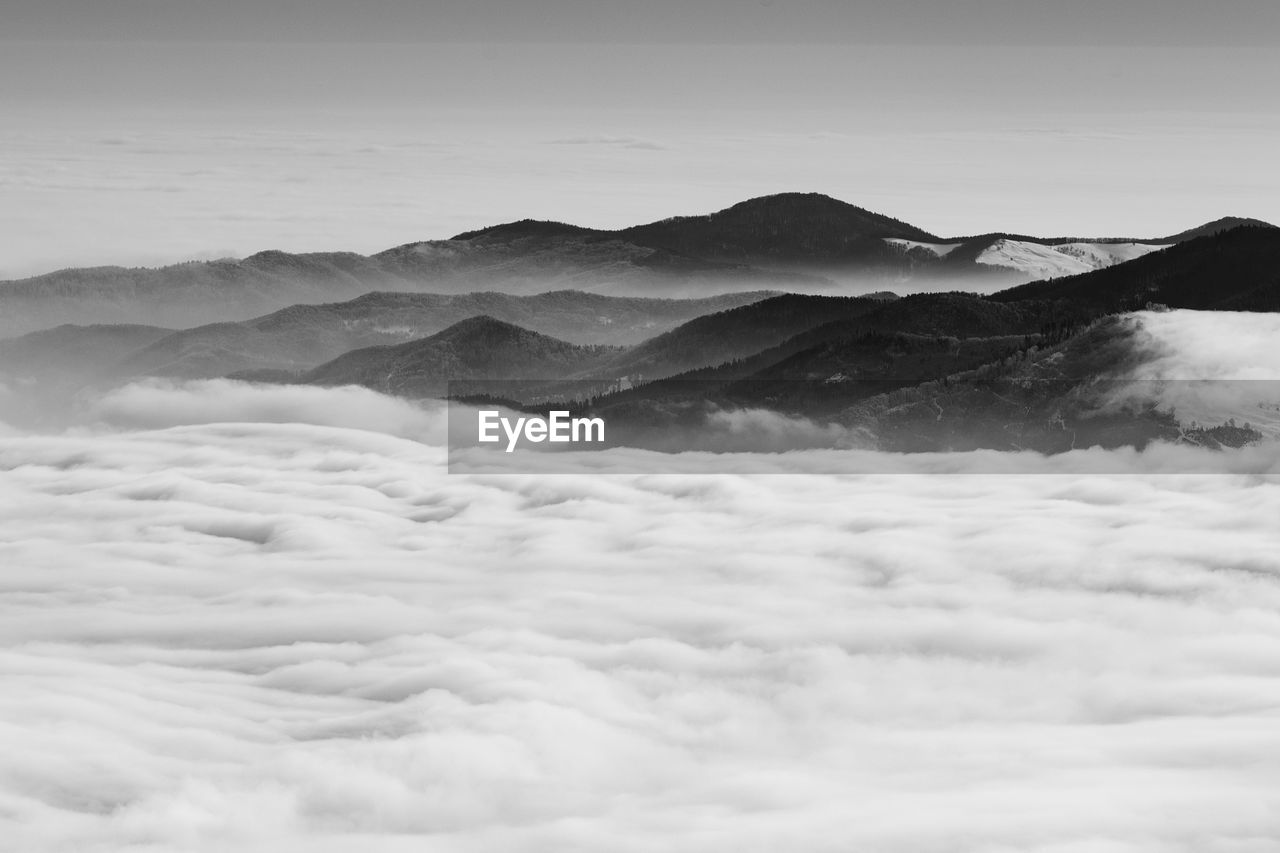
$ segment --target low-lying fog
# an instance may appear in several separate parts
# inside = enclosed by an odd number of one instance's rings
[[[1280,460],[1275,444],[1250,449],[1252,474],[1230,473],[1238,456],[1194,449],[1093,454],[1088,473],[1024,454],[1009,463],[1023,476],[972,475],[973,456],[937,464],[893,459],[894,474],[843,474],[841,451],[808,450],[766,457],[783,476],[714,474],[714,456],[689,455],[685,474],[633,475],[635,450],[601,453],[597,473],[562,476],[445,474],[441,411],[357,389],[271,388],[222,381],[134,385],[93,402],[83,425],[52,435],[9,429],[0,438],[0,672],[0,846],[39,851],[745,851],[1175,851],[1268,853],[1280,847]],[[1276,316],[1172,313],[1146,317],[1170,378],[1277,378]]]

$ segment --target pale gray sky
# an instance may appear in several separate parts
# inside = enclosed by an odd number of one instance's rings
[[[91,263],[151,263],[264,249],[371,251],[528,215],[606,227],[717,209],[752,195],[789,190],[821,191],[949,235],[1015,230],[1051,235],[1157,235],[1231,213],[1280,221],[1280,102],[1277,4],[1242,1],[1213,7],[1172,2],[788,2],[585,3],[560,0],[514,3],[178,2],[22,2],[1,11],[0,115],[0,278]]]
[[[701,0],[359,0],[16,0],[5,4],[5,39],[151,39],[285,41],[528,42],[765,43],[1108,44],[1276,44],[1280,36],[1280,7],[1272,0],[1069,0]]]

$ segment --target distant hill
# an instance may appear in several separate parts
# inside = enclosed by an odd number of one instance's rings
[[[1178,243],[1205,236],[1210,236],[1239,227],[1252,227],[1275,228],[1273,224],[1258,219],[1227,216],[1165,238],[1159,242]]]
[[[525,219],[518,221],[500,224],[455,235],[451,241],[480,243],[487,242],[509,242],[513,240],[528,238],[547,238],[604,236],[609,233],[560,222]]]
[[[723,377],[744,378],[765,373],[772,367],[806,351],[814,351],[851,341],[901,334],[932,338],[999,338],[1039,334],[1050,318],[1050,307],[1042,303],[1004,305],[971,294],[947,293],[913,295],[867,311],[830,312],[831,319],[803,330],[774,345],[765,347],[731,365],[720,362],[720,366],[688,375],[703,378]]]
[[[707,215],[675,217],[616,230],[593,229],[560,222],[521,220],[469,231],[449,239],[412,242],[367,256],[349,252],[289,253],[267,250],[246,258],[179,264],[157,269],[96,268],[72,269],[0,284],[0,338],[65,324],[140,324],[187,329],[212,323],[240,322],[294,305],[313,305],[348,300],[373,291],[454,294],[495,291],[521,296],[565,289],[635,297],[702,297],[739,291],[767,290],[841,295],[890,290],[996,290],[1027,281],[1058,278],[1130,262],[1169,246],[1236,226],[1263,227],[1259,221],[1228,217],[1166,238],[1038,238],[1012,232],[953,238],[938,237],[919,227],[819,193],[782,193],[747,200]]]
[[[671,288],[689,284],[701,285],[705,291],[717,285],[769,281],[803,281],[806,277],[788,272],[780,277],[742,264],[721,262],[637,245],[611,234],[567,227],[546,230],[526,229],[519,223],[467,234],[452,240],[436,240],[402,245],[371,256],[381,271],[395,280],[423,289],[429,284],[438,292],[461,292],[485,289],[524,294],[553,289],[579,289],[599,292],[630,288],[627,295],[665,295]]]
[[[649,380],[749,356],[780,343],[799,333],[839,318],[862,316],[888,305],[898,303],[866,298],[786,294],[733,309],[699,317],[624,352],[610,362],[608,368],[613,374]]]
[[[679,374],[720,381],[745,378],[807,350],[832,352],[831,344],[879,334],[975,337],[1022,335],[1040,327],[1041,315],[967,294],[927,294],[892,300],[788,294],[701,316],[632,347],[579,347],[488,316],[472,318],[435,335],[399,345],[363,348],[343,355],[300,376],[300,381],[313,384],[361,384],[388,392],[418,396],[443,393],[445,379],[545,380],[536,386],[538,395],[551,394],[551,383],[590,378],[639,386],[627,396],[645,397],[654,380]],[[564,386],[563,394],[583,393],[582,387]],[[525,397],[529,398],[532,386],[524,386]]]
[[[38,381],[43,383],[72,384],[82,381],[98,372],[103,366],[112,364],[134,352],[172,334],[173,330],[159,327],[140,325],[63,325],[0,342],[0,378],[19,383]]]
[[[181,328],[217,320],[241,320],[296,303],[349,298],[378,287],[386,289],[394,280],[367,258],[349,253],[291,255],[280,252],[263,252],[244,259],[184,263],[156,269],[110,267],[66,270],[17,281],[0,282],[0,335],[12,335],[60,324],[139,323]]]
[[[437,396],[446,393],[448,380],[506,380],[556,378],[588,372],[618,350],[599,346],[582,347],[530,331],[488,316],[477,316],[458,323],[435,335],[395,346],[378,346],[351,351],[300,376],[300,382],[325,386],[356,384],[380,391],[412,397]]]
[[[884,237],[936,242],[936,237],[919,228],[818,193],[784,193],[745,201],[709,215],[677,217],[621,230],[618,235],[629,242],[698,257],[768,267],[784,264],[819,268],[850,263],[891,262],[892,256],[883,243]]]
[[[432,335],[464,319],[483,314],[580,345],[632,345],[701,315],[749,304],[774,295],[767,292],[747,292],[689,300],[616,297],[573,291],[558,291],[523,297],[491,292],[458,295],[372,292],[351,301],[318,305],[297,305],[241,323],[218,323],[175,332],[128,356],[115,371],[117,376],[154,375],[191,378],[219,376],[240,371],[308,369],[348,351],[369,346],[398,344]]]
[[[560,360],[540,356],[572,345],[487,316],[461,323],[440,334],[392,347],[371,347],[348,353],[301,376],[300,381],[316,384],[358,383],[386,391],[417,396],[442,393],[446,379],[513,380],[507,394],[520,401],[562,395],[565,400],[610,393],[631,400],[668,398],[672,380],[722,384],[739,380],[778,379],[777,365],[790,362],[798,372],[795,378],[811,378],[819,363],[840,361],[840,352],[874,343],[883,349],[892,340],[945,340],[954,342],[927,350],[936,370],[944,370],[946,360],[962,352],[965,365],[987,353],[993,358],[1042,329],[1053,311],[1046,303],[1002,304],[969,293],[918,294],[893,300],[787,294],[704,315],[630,347],[574,349]],[[279,376],[261,374],[244,377],[278,381]],[[604,384],[574,384],[591,378]],[[516,379],[540,380],[523,386]],[[516,358],[491,353],[517,352]],[[408,383],[404,376],[425,377]]]
[[[666,367],[643,375],[653,381],[602,396],[593,402],[592,411],[616,414],[654,424],[703,410],[708,406],[769,408],[815,416],[829,413],[862,396],[880,393],[888,382],[909,385],[998,359],[1039,338],[1045,319],[1046,305],[1004,305],[968,293],[917,294],[887,303],[864,299],[787,296],[699,319],[626,352],[606,365],[604,370],[629,369],[639,361]],[[782,327],[761,322],[769,312],[783,317],[796,334],[782,335]],[[815,317],[836,317],[815,324]]]
[[[139,323],[188,329],[213,322],[239,322],[290,306],[348,300],[373,291],[461,294],[481,291],[532,294],[564,289],[648,297],[703,297],[736,292],[821,286],[823,280],[801,272],[771,271],[695,258],[610,238],[526,235],[516,231],[467,238],[407,244],[368,257],[350,253],[290,254],[271,250],[240,260],[185,263],[157,269],[100,268],[67,270],[18,281],[0,282],[0,336],[11,336],[67,323]]]

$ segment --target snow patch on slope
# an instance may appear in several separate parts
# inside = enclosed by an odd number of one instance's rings
[[[1136,259],[1152,252],[1167,248],[1164,244],[1137,243],[1133,242],[1115,243],[1073,242],[1055,245],[1054,250],[1093,265],[1097,269]]]
[[[1021,271],[1039,279],[1072,275],[1092,271],[1095,267],[1070,254],[1056,251],[1055,247],[1023,241],[999,239],[975,258],[978,264],[1009,268]]]
[[[1167,247],[1163,244],[1129,243],[1073,242],[1051,245],[1001,238],[976,257],[977,263],[1018,270],[1039,279],[1067,276],[1088,272],[1140,257],[1154,251]]]

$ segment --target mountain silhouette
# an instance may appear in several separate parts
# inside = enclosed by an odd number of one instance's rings
[[[415,397],[445,394],[450,380],[492,380],[551,379],[583,373],[618,351],[615,347],[579,346],[483,315],[465,319],[434,335],[395,346],[377,346],[351,351],[302,375],[300,382],[326,386],[354,384],[385,392]]]
[[[1252,227],[1275,228],[1273,224],[1258,219],[1229,216],[1223,217],[1165,238],[1160,242],[1179,243],[1205,236],[1210,236],[1239,227]]]
[[[770,292],[749,292],[687,300],[617,297],[573,291],[555,291],[523,297],[487,291],[460,295],[377,291],[346,302],[294,306],[240,323],[214,323],[171,333],[130,354],[113,372],[115,376],[152,375],[191,378],[211,377],[244,371],[309,369],[351,350],[378,345],[394,345],[429,336],[472,316],[486,315],[577,344],[632,345],[703,314],[732,308],[772,296]]]
[[[177,328],[248,320],[292,305],[333,303],[374,291],[456,294],[495,290],[519,296],[566,289],[636,297],[699,297],[748,290],[841,294],[897,289],[902,282],[916,281],[918,290],[979,289],[988,292],[1031,280],[1063,276],[1120,263],[1169,245],[1256,221],[1229,217],[1172,236],[1143,241],[1126,238],[1040,238],[1008,233],[956,238],[938,237],[914,225],[817,193],[790,192],[753,198],[705,215],[675,217],[611,231],[564,223],[525,219],[465,232],[451,239],[411,242],[368,256],[350,252],[291,253],[269,249],[244,258],[177,264],[156,269],[112,267],[69,269],[0,284],[0,336],[12,336],[65,324],[140,324]]]
[[[633,243],[709,259],[769,266],[782,262],[818,267],[853,262],[888,262],[892,258],[882,240],[892,238],[937,242],[938,238],[915,226],[878,214],[819,193],[784,193],[751,199],[709,215],[677,217],[618,231],[619,236]]]

